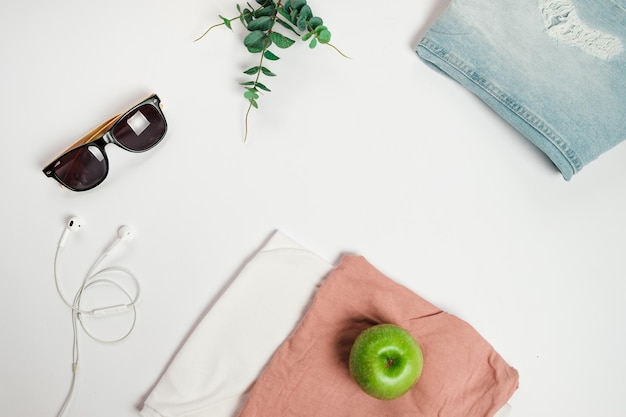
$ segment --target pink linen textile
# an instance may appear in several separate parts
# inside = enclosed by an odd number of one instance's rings
[[[293,332],[282,344],[258,379],[238,417],[491,417],[506,404],[518,386],[518,375],[468,323],[439,309],[414,293],[383,275],[360,256],[347,255],[325,280],[304,317]],[[417,384],[405,396],[389,401],[378,400],[362,392],[349,376],[348,359],[351,346],[360,331],[376,323],[394,323],[408,330],[420,343],[424,356],[423,373]]]

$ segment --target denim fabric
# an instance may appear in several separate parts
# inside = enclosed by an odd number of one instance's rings
[[[452,0],[450,5],[430,28],[416,48],[417,54],[423,61],[455,80],[478,96],[550,158],[567,181],[586,165],[626,138],[626,0]]]

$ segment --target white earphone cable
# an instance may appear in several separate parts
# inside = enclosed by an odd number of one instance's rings
[[[65,414],[73,396],[75,390],[79,359],[78,328],[79,323],[85,334],[91,339],[101,343],[114,343],[123,341],[130,336],[136,324],[137,316],[136,306],[139,300],[140,292],[139,282],[132,272],[122,267],[109,267],[96,271],[101,262],[106,258],[115,245],[114,244],[95,261],[84,278],[80,287],[75,295],[71,304],[60,290],[58,269],[59,259],[63,246],[59,245],[56,251],[54,261],[54,279],[57,292],[64,304],[71,309],[72,317],[73,340],[72,349],[72,377],[68,393],[56,417],[61,417]],[[132,314],[130,326],[121,336],[111,339],[106,339],[95,335],[84,323],[82,316],[88,316],[97,318],[113,314],[120,314],[128,311]],[[98,286],[107,286],[112,287],[121,293],[127,300],[126,304],[107,305],[89,310],[85,310],[81,306],[82,298],[85,292]],[[133,288],[132,293],[119,283],[111,278],[102,278],[102,275],[117,274],[118,278],[123,277],[131,280]]]

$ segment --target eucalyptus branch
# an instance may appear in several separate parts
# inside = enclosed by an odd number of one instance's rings
[[[215,24],[210,27],[200,36],[193,41],[196,42],[200,40],[206,35],[213,29],[217,27],[227,25],[223,22],[221,23]],[[232,18],[229,22],[233,20]],[[235,19],[237,19],[236,17]]]
[[[257,71],[256,76],[251,88],[247,88],[247,92],[243,95],[248,99],[249,103],[245,116],[245,123],[244,144],[246,141],[248,136],[249,126],[248,122],[250,110],[254,107],[254,108],[258,108],[257,99],[259,98],[258,93],[259,88],[269,92],[270,90],[259,82],[260,77],[263,71]],[[265,54],[269,45],[269,41],[266,41],[263,49],[261,52],[261,57],[259,63],[259,68],[263,68],[263,62],[265,58]],[[271,32],[271,27],[270,29],[267,33]],[[242,84],[247,84],[245,83],[239,83]]]
[[[214,28],[224,26],[232,30],[232,22],[239,20],[250,33],[244,38],[243,44],[251,54],[260,54],[259,64],[248,69],[243,73],[254,76],[253,80],[240,83],[244,88],[244,97],[249,103],[245,116],[245,128],[244,143],[247,139],[248,133],[248,120],[250,112],[253,107],[258,109],[258,100],[261,92],[271,92],[260,80],[261,75],[272,77],[276,75],[264,65],[264,60],[275,61],[281,58],[269,49],[272,45],[280,49],[287,49],[297,41],[289,37],[294,35],[303,41],[307,41],[311,50],[319,44],[325,44],[334,49],[345,58],[350,58],[330,43],[331,34],[321,18],[314,15],[306,0],[255,0],[260,5],[256,8],[248,3],[244,6],[236,5],[239,15],[233,18],[218,17],[223,21],[208,28],[196,41],[201,39]],[[276,24],[289,33],[288,37],[275,29]]]

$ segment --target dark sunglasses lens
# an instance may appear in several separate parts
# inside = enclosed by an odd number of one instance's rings
[[[79,191],[83,191],[94,187],[104,180],[107,174],[108,168],[108,161],[100,148],[94,145],[86,145],[73,150],[63,155],[55,164],[53,168],[55,175],[61,183],[71,189]]]
[[[164,137],[166,130],[166,124],[164,118],[157,108],[149,104],[144,104],[133,111],[120,120],[113,129],[113,135],[120,144],[132,151],[144,151],[154,146]]]

